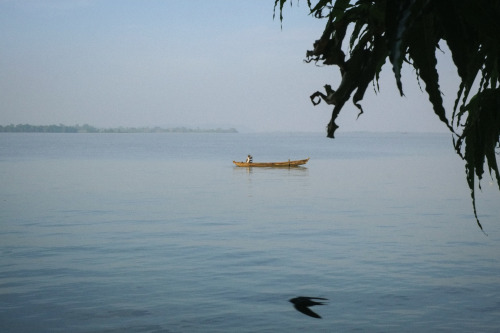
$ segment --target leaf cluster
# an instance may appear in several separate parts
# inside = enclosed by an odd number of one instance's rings
[[[465,160],[467,181],[470,188],[475,217],[478,225],[482,229],[477,216],[475,200],[475,178],[482,179],[485,161],[490,175],[494,174],[500,189],[500,176],[496,157],[500,139],[500,19],[500,2],[495,0],[357,0],[320,0],[315,2],[307,0],[311,15],[326,22],[324,30],[319,39],[314,42],[313,49],[306,53],[306,62],[337,66],[342,77],[336,88],[326,83],[324,91],[317,91],[310,96],[314,106],[322,101],[334,107],[327,129],[327,136],[333,138],[337,128],[336,119],[349,98],[359,110],[359,117],[364,111],[360,103],[369,84],[373,82],[377,90],[380,72],[387,59],[390,61],[399,92],[404,95],[401,77],[402,66],[406,63],[413,67],[419,81],[425,82],[425,90],[432,105],[434,112],[454,136],[454,149]],[[440,89],[436,53],[441,42],[446,42],[461,81],[458,90],[451,121],[447,118]],[[283,7],[287,0],[275,0],[274,12],[279,5],[280,20],[283,20]],[[478,89],[472,97],[472,89]]]

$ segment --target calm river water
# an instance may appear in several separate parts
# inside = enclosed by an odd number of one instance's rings
[[[500,193],[487,176],[477,197],[478,212],[487,236],[476,227],[462,161],[454,154],[449,134],[392,134],[340,133],[335,140],[326,139],[322,134],[0,134],[0,331],[9,332],[500,332]],[[250,152],[256,162],[311,158],[306,167],[287,169],[234,168],[231,160],[243,160]],[[312,307],[323,319],[310,318],[295,310],[288,299],[298,296],[328,297],[328,305]]]

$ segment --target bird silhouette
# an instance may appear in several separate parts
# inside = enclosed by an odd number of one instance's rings
[[[288,301],[292,303],[293,303],[296,310],[302,313],[311,317],[318,318],[322,318],[318,314],[309,309],[309,307],[316,305],[323,305],[326,303],[322,302],[318,302],[313,300],[329,300],[325,298],[315,297],[307,297],[301,296],[299,297],[293,298]]]

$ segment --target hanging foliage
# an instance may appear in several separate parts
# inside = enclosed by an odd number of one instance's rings
[[[478,225],[482,230],[477,214],[475,196],[475,179],[483,179],[485,161],[490,175],[495,177],[500,190],[500,176],[496,157],[500,142],[500,0],[360,0],[356,1],[342,0],[320,0],[315,2],[307,0],[311,15],[326,22],[324,31],[306,55],[306,61],[337,66],[342,77],[334,89],[329,83],[324,86],[324,92],[318,91],[311,95],[311,101],[315,106],[322,101],[333,106],[332,116],[327,127],[327,136],[333,138],[338,127],[336,120],[346,102],[351,99],[362,115],[364,111],[360,103],[369,84],[373,81],[378,88],[379,74],[387,59],[390,61],[399,92],[403,95],[401,72],[403,64],[407,63],[414,68],[418,79],[424,82],[426,92],[435,114],[453,134],[455,151],[465,160],[466,176],[471,193],[474,214]],[[440,89],[436,55],[440,42],[446,42],[461,80],[451,120],[447,118]],[[274,11],[279,7],[280,20],[283,21],[283,8],[287,0],[275,0]],[[478,87],[474,95],[469,97],[473,87]]]

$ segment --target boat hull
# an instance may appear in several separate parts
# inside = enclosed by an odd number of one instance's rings
[[[283,162],[251,162],[253,163],[241,162],[233,161],[234,164],[239,167],[294,167],[306,164],[308,162],[309,158],[301,160],[291,160]]]

